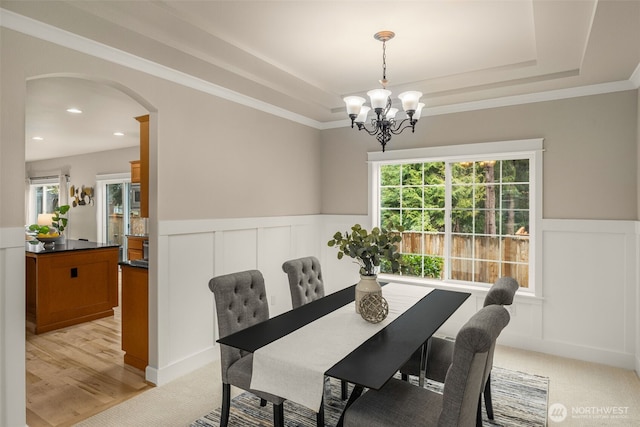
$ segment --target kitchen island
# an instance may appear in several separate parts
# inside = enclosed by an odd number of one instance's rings
[[[26,268],[26,307],[27,325],[37,334],[113,315],[113,307],[118,306],[118,276],[119,246],[115,245],[76,240],[68,240],[61,244],[57,243],[51,248],[46,248],[41,244],[35,245],[25,242]]]

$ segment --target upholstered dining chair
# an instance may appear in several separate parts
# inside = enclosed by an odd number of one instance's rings
[[[454,346],[454,341],[445,338],[433,337],[429,349],[425,377],[437,382],[443,383],[447,372],[451,363]],[[483,306],[486,307],[492,305],[512,305],[515,294],[519,288],[518,282],[511,277],[501,277],[490,288],[485,297]],[[494,419],[491,391],[491,380],[490,375],[493,363],[493,348],[489,355],[489,362],[484,377],[484,386],[483,391],[485,406],[488,418],[492,420]],[[407,380],[409,375],[419,376],[421,354],[419,349],[404,366],[400,370],[403,380]],[[477,424],[482,425],[481,412],[481,397],[478,403],[478,416]]]
[[[285,261],[282,266],[283,271],[287,274],[291,296],[292,306],[294,309],[325,296],[325,291],[320,262],[316,257],[312,256],[304,257]],[[341,396],[344,401],[348,396],[348,386],[346,382],[342,380],[341,385]]]
[[[478,397],[482,391],[484,375],[490,352],[495,345],[496,340],[501,331],[509,322],[510,318],[506,309],[498,305],[491,305],[481,309],[459,330],[454,345],[453,358],[445,379],[443,395],[401,380],[392,379],[379,390],[368,390],[345,411],[344,426],[349,427],[437,426],[447,427],[451,426],[470,427],[476,423]]]
[[[316,257],[310,256],[286,261],[282,266],[283,271],[287,274],[289,283],[292,305],[294,309],[325,296],[325,292],[320,263]]]
[[[218,324],[219,336],[224,337],[258,323],[269,319],[269,311],[263,275],[257,270],[250,270],[213,277],[209,282],[209,287],[214,295]],[[220,426],[224,427],[228,426],[231,396],[231,385],[251,392],[261,399],[261,406],[265,405],[267,400],[273,404],[274,426],[284,426],[283,398],[266,393],[250,389],[253,359],[253,354],[225,345],[220,345],[221,357],[221,366],[223,393]]]

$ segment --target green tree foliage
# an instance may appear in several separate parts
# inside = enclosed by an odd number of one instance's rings
[[[495,236],[521,234],[518,230],[528,230],[529,214],[529,159],[496,161],[491,160],[450,163],[451,183],[451,232],[458,234],[475,234]],[[445,206],[446,162],[434,162],[383,165],[380,169],[381,175],[380,200],[381,226],[388,228],[400,223],[406,232],[445,232]],[[405,274],[441,277],[443,259],[438,256],[404,253],[403,257],[407,266]]]

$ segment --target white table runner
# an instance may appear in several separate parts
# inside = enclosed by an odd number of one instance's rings
[[[400,284],[389,284],[383,287],[383,296],[389,304],[389,313],[386,319],[377,324],[368,323],[355,310],[354,304],[350,303],[254,352],[251,388],[276,395],[303,405],[315,411],[319,409],[323,394],[324,375],[326,371],[365,341],[382,329],[434,289]]]

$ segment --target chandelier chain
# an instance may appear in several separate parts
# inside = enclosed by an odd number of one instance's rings
[[[382,55],[383,62],[383,81],[382,79],[383,87],[387,88],[386,87],[386,81],[387,83],[386,74],[386,41],[383,41],[383,57]]]

